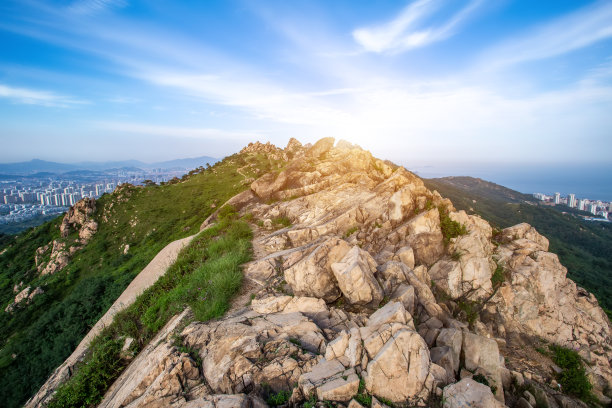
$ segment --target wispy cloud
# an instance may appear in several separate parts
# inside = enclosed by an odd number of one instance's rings
[[[495,47],[484,54],[482,58],[483,63],[492,68],[528,61],[543,59],[562,55],[575,50],[586,47],[605,39],[612,37],[612,1],[601,1],[547,23],[541,25],[529,31]]]
[[[126,7],[128,3],[126,0],[78,0],[73,2],[69,7],[68,5],[68,10],[73,13],[83,15],[90,15],[102,12],[106,10]]]
[[[404,8],[400,14],[391,21],[376,26],[357,29],[353,31],[353,37],[366,51],[375,52],[400,52],[428,45],[448,38],[453,35],[459,27],[481,4],[483,0],[472,0],[463,8],[441,25],[424,27],[424,21],[442,7],[443,0],[417,0]]]
[[[139,134],[153,136],[159,136],[175,138],[192,138],[218,140],[221,138],[226,140],[231,139],[244,141],[253,140],[262,136],[255,132],[249,132],[233,131],[225,129],[206,128],[173,126],[153,125],[135,122],[117,122],[107,121],[105,122],[96,122],[96,126],[106,130],[124,133]]]
[[[15,103],[37,105],[51,107],[67,107],[78,104],[84,104],[85,102],[51,92],[24,88],[13,87],[0,84],[0,98],[5,98],[10,100]]]

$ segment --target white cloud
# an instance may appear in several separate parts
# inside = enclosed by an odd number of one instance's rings
[[[98,13],[107,10],[115,8],[122,8],[127,6],[127,1],[123,0],[77,0],[72,3],[68,8],[69,11],[76,14],[85,15],[89,15]]]
[[[589,46],[599,41],[612,37],[612,2],[606,1],[601,1],[594,4],[537,27],[504,43],[496,46],[484,54],[482,58],[482,63],[493,69],[503,66],[522,62],[543,59],[558,56],[582,48]]]
[[[96,122],[96,125],[103,129],[117,132],[176,138],[189,138],[218,140],[219,139],[247,140],[248,141],[253,140],[261,135],[254,132],[248,132],[232,131],[223,129],[205,128],[189,127],[171,126],[153,125],[135,122],[117,122],[107,121],[105,122]]]
[[[366,51],[375,52],[400,52],[428,45],[432,43],[444,40],[453,35],[458,27],[475,11],[483,0],[472,0],[463,8],[442,25],[422,28],[424,20],[436,12],[442,6],[443,0],[417,0],[404,8],[400,14],[392,20],[383,24],[372,27],[360,28],[353,31],[353,37]]]
[[[18,88],[0,84],[0,98],[5,98],[17,103],[23,104],[38,105],[52,107],[66,107],[77,104],[82,104],[86,102],[73,99],[47,91],[36,90],[24,88]]]

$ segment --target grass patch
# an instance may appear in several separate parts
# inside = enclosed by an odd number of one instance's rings
[[[273,217],[272,222],[273,226],[277,228],[286,228],[292,226],[291,220],[288,217],[284,216]]]
[[[279,406],[287,403],[289,400],[291,396],[291,392],[286,390],[282,390],[277,393],[274,393],[270,394],[266,400],[267,404],[273,407]]]
[[[120,373],[124,367],[119,361],[120,346],[119,340],[127,336],[135,338],[140,347],[144,346],[163,326],[174,315],[180,312],[187,306],[191,307],[197,320],[203,321],[222,316],[228,308],[232,296],[240,288],[242,277],[240,265],[251,258],[251,230],[245,222],[238,219],[238,215],[230,210],[221,211],[217,224],[201,232],[180,254],[178,259],[158,281],[137,298],[134,304],[118,314],[111,325],[93,343],[87,358],[77,369],[77,374],[59,388],[56,395],[49,405],[50,408],[87,406],[97,404],[108,387]],[[180,349],[194,355],[198,354],[175,341]],[[104,359],[96,358],[103,354]]]
[[[597,401],[591,392],[592,386],[588,379],[582,360],[576,351],[557,345],[549,345],[549,348],[552,353],[552,360],[562,369],[561,373],[557,376],[558,380],[562,387],[563,392],[577,397],[590,404]]]
[[[347,238],[351,236],[353,234],[359,230],[359,227],[360,226],[356,225],[348,229],[344,235],[345,238]]]

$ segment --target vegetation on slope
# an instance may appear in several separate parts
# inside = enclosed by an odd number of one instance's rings
[[[159,186],[136,187],[127,185],[112,194],[101,197],[97,202],[94,218],[99,224],[98,230],[86,247],[77,252],[66,268],[51,276],[39,276],[34,259],[35,249],[59,237],[59,218],[10,238],[2,237],[0,247],[0,269],[0,399],[7,408],[20,406],[41,386],[55,368],[67,358],[85,335],[131,281],[165,245],[173,241],[196,233],[201,223],[222,203],[248,186],[246,178],[255,176],[278,166],[262,155],[238,154],[229,157],[209,168]],[[36,297],[30,304],[10,314],[3,310],[14,298],[13,286],[23,281],[25,286],[42,287],[45,293]],[[130,249],[124,253],[127,244]]]
[[[607,223],[585,222],[573,211],[566,207],[555,207],[541,206],[528,200],[526,195],[505,188],[497,189],[495,184],[469,178],[452,178],[447,179],[430,179],[424,180],[427,187],[438,192],[451,200],[457,209],[478,214],[495,226],[505,228],[526,221],[550,240],[550,251],[558,254],[561,262],[568,270],[568,277],[594,294],[609,316],[612,309],[612,225]],[[512,191],[512,196],[505,195],[507,190]],[[459,184],[456,179],[462,179]]]
[[[133,352],[139,352],[174,314],[181,312],[186,306],[190,306],[197,320],[204,321],[223,315],[228,308],[231,297],[240,287],[242,276],[240,265],[250,259],[252,234],[249,225],[238,217],[231,207],[225,206],[217,223],[200,233],[180,254],[177,260],[164,276],[137,298],[135,303],[117,315],[113,323],[94,341],[88,355],[72,378],[59,388],[49,407],[78,407],[95,405],[100,402],[106,390],[126,366],[120,355],[124,339],[130,337],[135,339]]]

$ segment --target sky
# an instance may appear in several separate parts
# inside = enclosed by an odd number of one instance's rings
[[[223,158],[255,139],[284,146],[291,136],[305,143],[329,136],[357,143],[379,157],[416,168],[444,168],[547,165],[556,166],[610,165],[612,148],[612,2],[571,0],[414,0],[410,1],[310,0],[225,0],[221,1],[135,0],[3,0],[0,4],[0,162],[16,162],[35,158],[66,162],[136,159],[148,162],[205,155]]]

